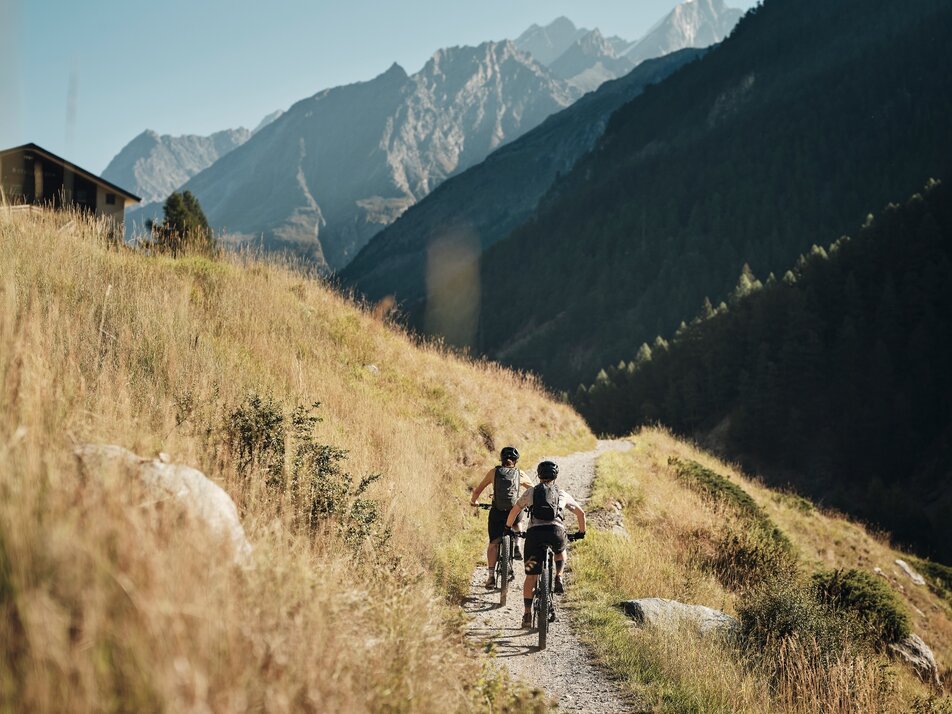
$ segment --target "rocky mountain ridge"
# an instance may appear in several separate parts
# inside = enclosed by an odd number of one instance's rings
[[[452,175],[482,160],[488,153],[542,122],[547,116],[570,105],[581,94],[508,41],[484,43],[477,47],[456,47],[438,50],[418,73],[409,76],[398,64],[372,80],[326,90],[295,104],[268,128],[181,186],[197,195],[212,226],[224,230],[233,245],[253,244],[270,251],[287,251],[329,269],[341,269],[374,234]]]

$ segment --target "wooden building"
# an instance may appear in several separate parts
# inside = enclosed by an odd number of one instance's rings
[[[3,204],[10,206],[32,205],[55,209],[67,207],[77,208],[95,215],[104,215],[112,218],[120,229],[124,221],[124,208],[141,202],[141,198],[57,156],[33,143],[0,151],[0,186]]]

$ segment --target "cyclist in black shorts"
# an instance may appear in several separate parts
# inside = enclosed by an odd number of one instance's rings
[[[523,508],[530,508],[530,521],[526,536],[525,553],[524,613],[522,621],[522,628],[531,627],[532,618],[531,613],[534,590],[542,569],[546,544],[552,548],[556,567],[554,591],[558,594],[564,593],[563,573],[566,561],[566,548],[567,542],[563,511],[567,509],[576,515],[579,528],[578,537],[583,539],[586,527],[584,511],[575,499],[565,491],[558,489],[554,483],[559,471],[558,465],[551,461],[543,461],[536,468],[541,483],[523,493],[511,509],[506,522],[506,527],[512,527]]]
[[[506,527],[506,520],[511,508],[518,499],[523,489],[531,488],[532,484],[525,473],[516,467],[520,452],[514,447],[508,446],[500,450],[501,465],[490,470],[472,492],[471,505],[476,508],[479,496],[486,487],[493,483],[493,506],[489,509],[488,522],[489,544],[487,548],[488,576],[486,588],[492,590],[495,586],[495,568],[498,555],[498,548]],[[522,554],[516,542],[514,558],[521,559]],[[522,519],[514,519],[517,531]]]

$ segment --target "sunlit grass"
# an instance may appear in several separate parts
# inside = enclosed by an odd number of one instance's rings
[[[458,615],[446,596],[461,593],[480,554],[482,529],[467,509],[467,490],[494,461],[502,443],[571,450],[594,442],[578,415],[547,396],[535,381],[493,365],[455,356],[437,346],[417,343],[297,271],[252,260],[148,257],[108,244],[103,225],[65,214],[8,215],[0,210],[0,592],[0,711],[479,711],[502,706],[510,694],[466,647]],[[269,396],[284,407],[321,402],[316,438],[349,451],[345,467],[354,475],[383,474],[370,489],[393,533],[388,549],[357,561],[329,530],[315,539],[295,530],[279,503],[243,481],[221,436],[224,419],[251,393]],[[82,442],[115,443],[148,457],[165,451],[173,460],[199,467],[235,497],[254,549],[252,569],[236,569],[219,546],[186,520],[158,521],[131,496],[128,487],[105,474],[83,479],[71,450]]]
[[[659,712],[888,712],[902,710],[940,711],[950,700],[938,698],[907,669],[871,652],[845,652],[837,659],[822,666],[808,642],[782,648],[781,678],[775,675],[776,663],[721,637],[702,637],[688,627],[672,633],[634,627],[618,606],[622,600],[657,596],[712,607],[736,616],[741,595],[725,587],[711,571],[721,529],[744,527],[735,510],[704,497],[679,478],[674,464],[692,461],[724,476],[752,496],[765,516],[788,536],[806,574],[816,567],[871,567],[870,555],[887,564],[901,556],[858,526],[820,511],[797,497],[775,493],[745,478],[729,465],[658,429],[645,429],[632,436],[636,448],[624,453],[610,453],[600,457],[590,507],[597,509],[622,503],[626,534],[597,531],[576,547],[572,565],[574,579],[570,594],[585,637],[599,657],[643,701]],[[921,603],[929,609],[912,629],[925,633],[942,667],[950,654],[950,642],[943,634],[950,625],[944,603],[924,587],[915,590],[892,579],[894,589],[907,604]]]

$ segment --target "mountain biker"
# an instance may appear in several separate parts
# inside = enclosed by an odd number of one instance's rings
[[[501,465],[489,470],[480,483],[474,488],[471,498],[471,506],[476,507],[479,496],[489,484],[493,483],[493,503],[488,516],[488,529],[489,543],[487,547],[488,577],[485,587],[492,590],[495,586],[495,568],[498,557],[499,546],[507,526],[506,521],[511,509],[518,499],[523,489],[530,489],[532,484],[527,475],[515,466],[520,456],[518,450],[511,446],[507,446],[500,451]],[[517,560],[523,559],[517,540],[513,558]],[[514,518],[518,531],[523,518]]]
[[[531,627],[531,613],[533,594],[542,569],[546,544],[552,548],[556,567],[554,592],[558,594],[564,593],[563,575],[566,559],[567,538],[562,510],[567,509],[576,515],[579,528],[577,538],[583,538],[586,528],[584,511],[575,499],[565,491],[557,488],[555,481],[559,472],[559,466],[551,461],[542,461],[537,468],[537,474],[540,480],[539,484],[523,493],[511,510],[505,524],[510,528],[523,508],[529,508],[530,520],[526,536],[525,555],[524,612],[522,622],[522,628]]]

